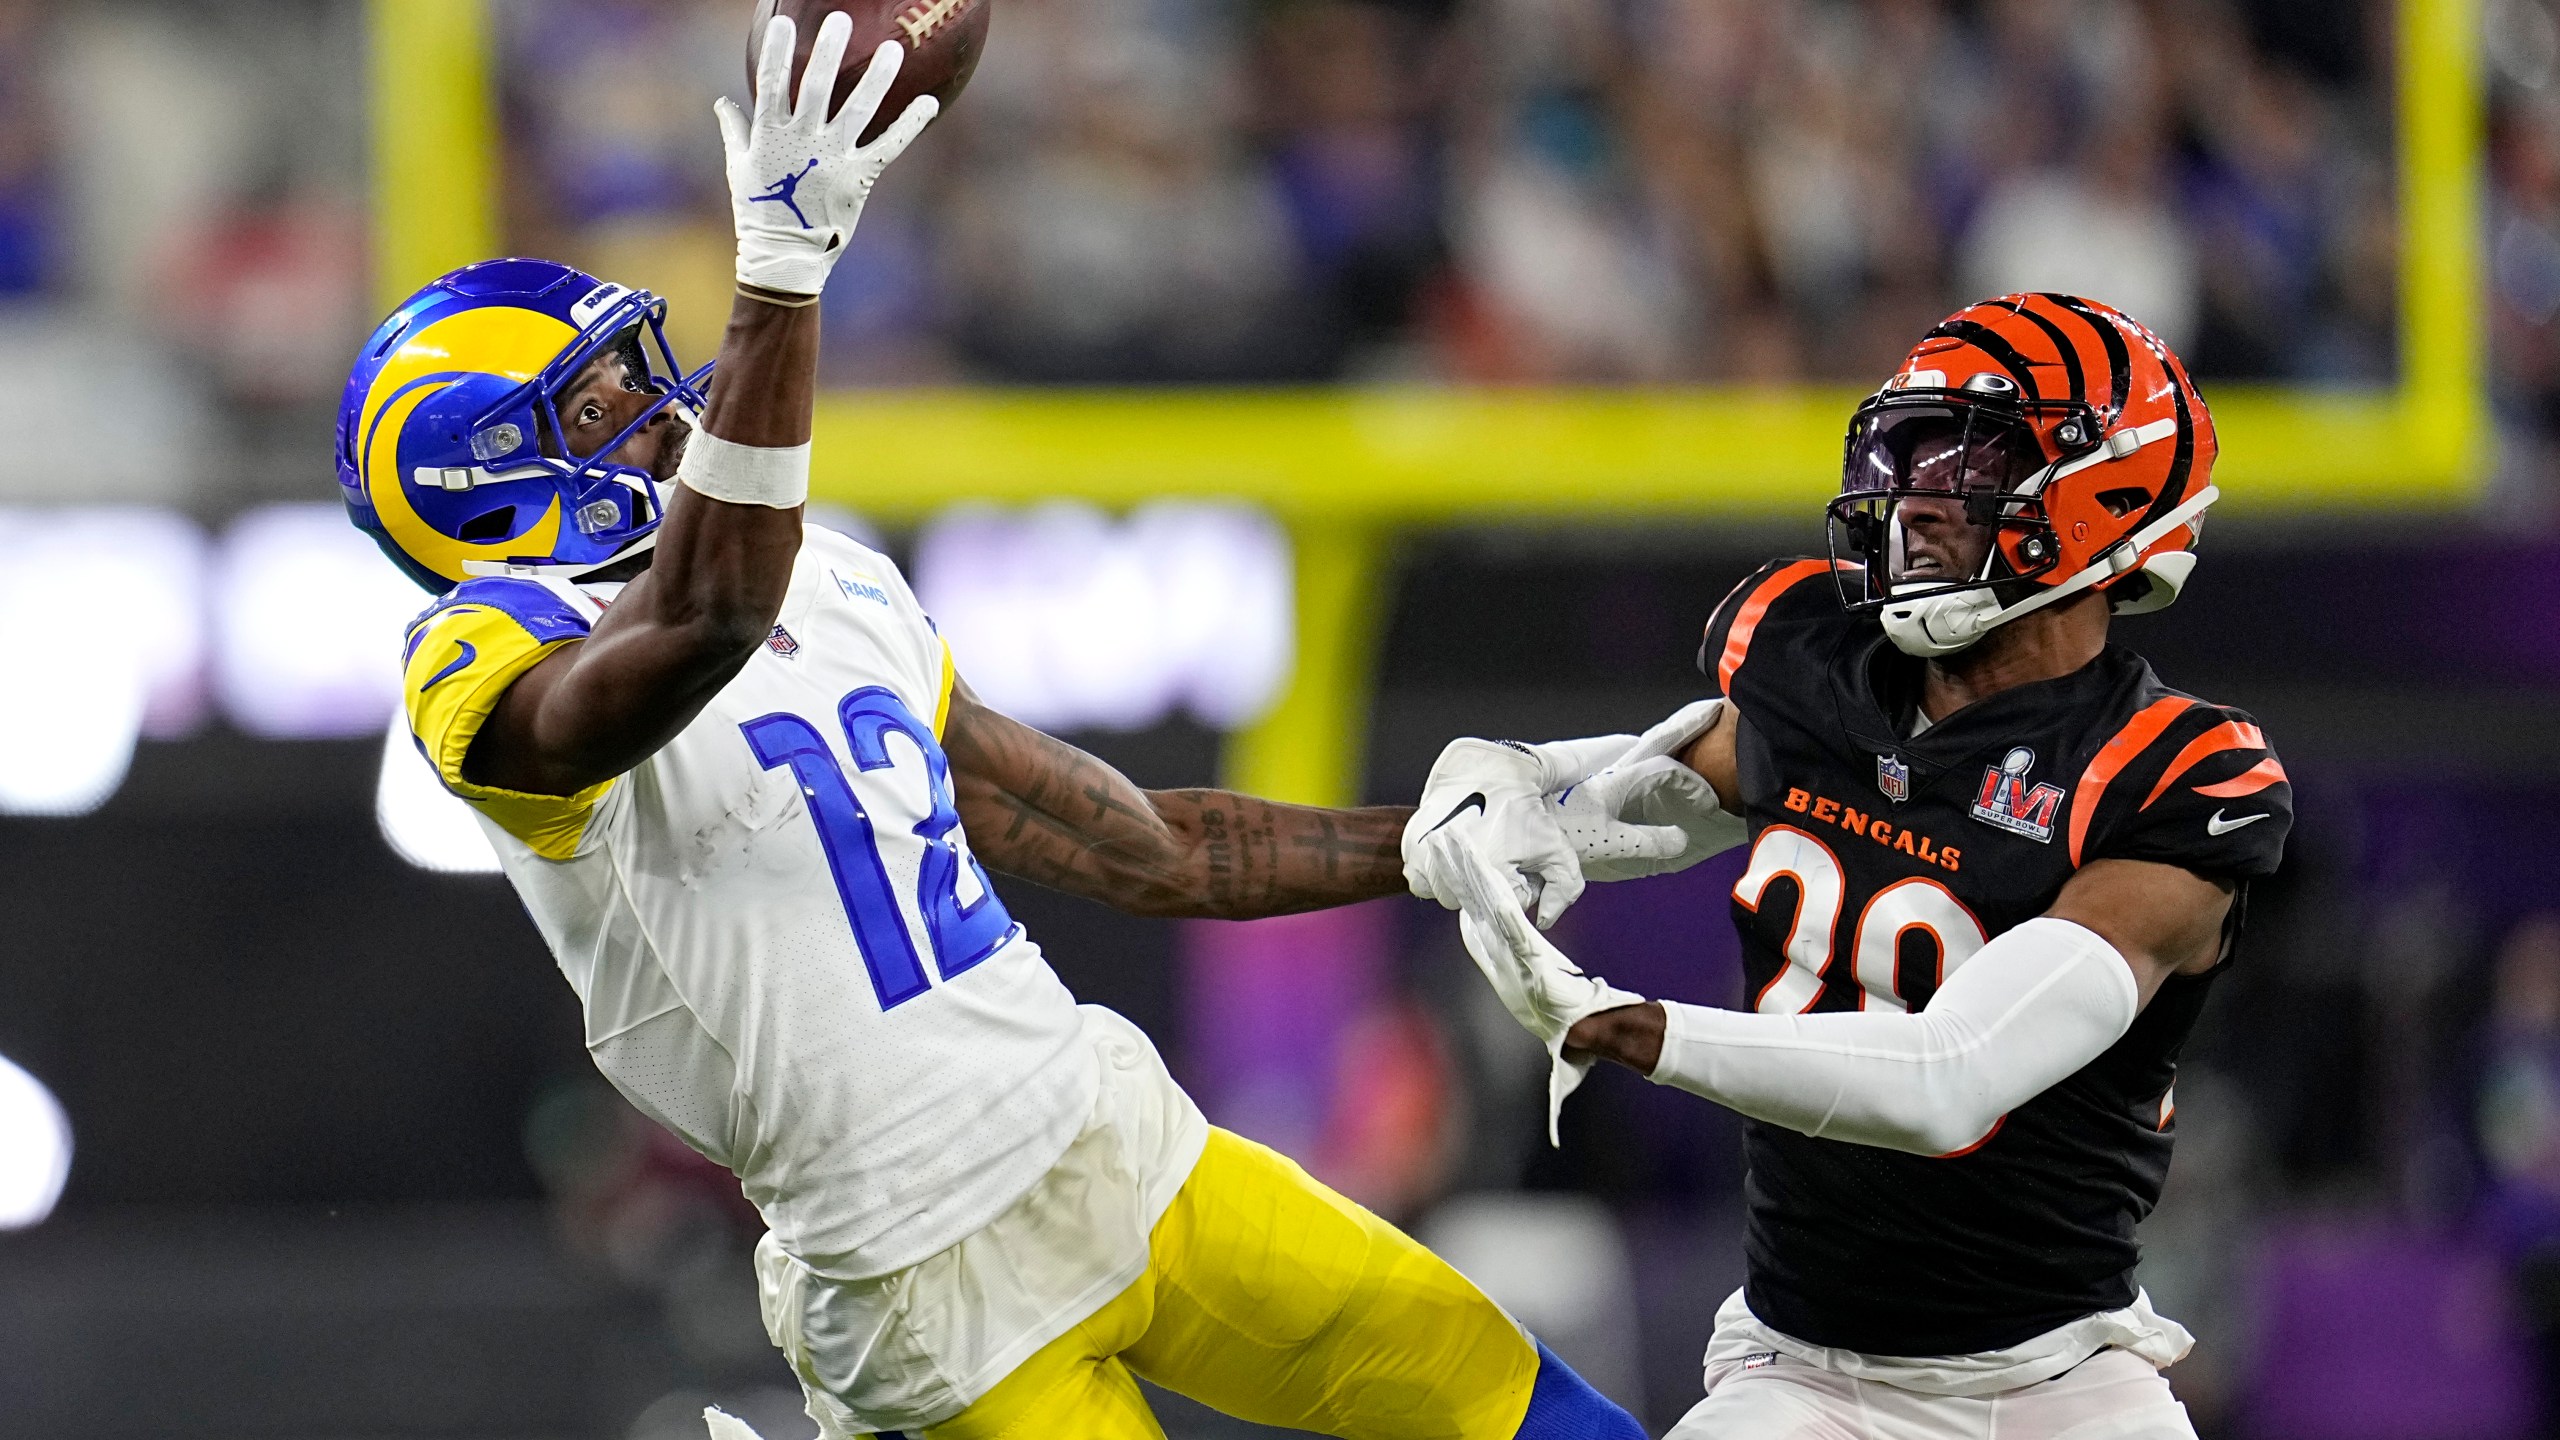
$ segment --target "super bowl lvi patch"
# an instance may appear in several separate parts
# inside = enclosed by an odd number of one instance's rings
[[[2051,840],[2064,791],[2051,783],[2037,783],[2030,788],[2026,778],[2036,762],[2034,750],[2022,746],[2011,749],[1997,765],[1986,768],[1982,786],[1970,808],[1971,817],[2009,832],[2047,844]]]

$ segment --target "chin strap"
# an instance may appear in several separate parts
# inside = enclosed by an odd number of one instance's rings
[[[1934,658],[1966,650],[1994,628],[2140,567],[2144,551],[2198,516],[2219,498],[2218,487],[2209,486],[2150,525],[2112,546],[2079,573],[2005,608],[1987,586],[1954,593],[1931,594],[1889,604],[1882,609],[1882,623],[1896,647],[1915,657]]]

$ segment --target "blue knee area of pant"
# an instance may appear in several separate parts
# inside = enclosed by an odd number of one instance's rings
[[[1631,1415],[1600,1394],[1543,1344],[1538,1344],[1540,1366],[1527,1411],[1515,1434],[1516,1440],[1647,1440],[1647,1432]]]

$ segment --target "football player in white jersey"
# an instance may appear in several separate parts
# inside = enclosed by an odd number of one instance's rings
[[[869,146],[856,144],[901,60],[885,45],[835,121],[823,112],[851,30],[840,14],[824,23],[795,103],[788,19],[767,33],[753,116],[722,104],[740,281],[714,385],[675,364],[656,299],[544,261],[497,260],[448,274],[403,304],[365,346],[341,408],[337,460],[350,517],[437,599],[405,637],[409,724],[445,784],[472,804],[584,1008],[587,1047],[606,1076],[640,1109],[737,1174],[770,1229],[756,1256],[765,1318],[826,1437],[1159,1437],[1134,1375],[1256,1421],[1346,1436],[1629,1440],[1643,1433],[1443,1262],[1270,1151],[1208,1125],[1133,1025],[1073,999],[995,891],[981,863],[1138,913],[1249,918],[1398,893],[1403,809],[1313,810],[1212,791],[1153,792],[976,702],[894,564],[874,551],[803,523],[819,330],[815,302],[873,183],[935,113],[920,99]],[[793,205],[767,202],[780,176],[797,176]]]

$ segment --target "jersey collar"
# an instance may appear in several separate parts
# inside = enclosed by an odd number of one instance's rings
[[[2051,735],[2057,713],[2080,713],[2092,716],[2091,741],[2097,740],[2104,700],[2129,686],[2136,691],[2152,681],[2149,664],[2133,652],[2111,642],[2088,664],[2069,674],[2014,687],[1941,717],[1916,737],[1909,733],[1923,661],[1904,655],[1878,629],[1850,643],[1833,671],[1835,698],[1844,730],[1861,751],[1896,756],[1913,769],[1914,796],[1944,774],[1964,771],[1969,786],[1971,768],[1987,753],[2005,750],[2036,734]]]

